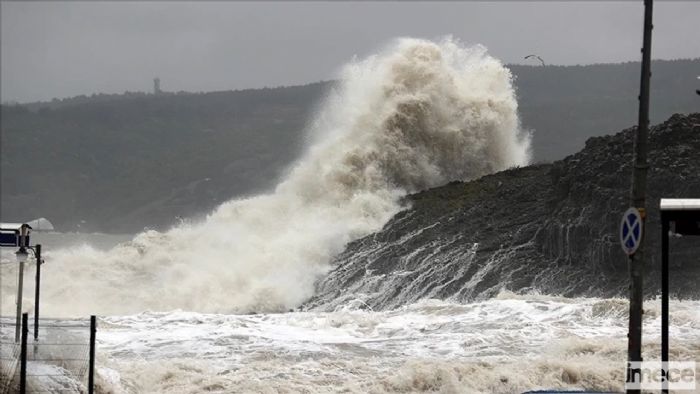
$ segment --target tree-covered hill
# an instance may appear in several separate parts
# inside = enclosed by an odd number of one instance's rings
[[[42,216],[49,218],[61,231],[133,232],[148,227],[162,228],[177,222],[178,218],[204,214],[223,201],[235,196],[248,195],[270,189],[303,149],[305,125],[332,82],[325,82],[296,87],[203,93],[97,95],[19,105],[3,105],[1,109],[0,214],[2,221],[20,221]],[[636,124],[639,62],[608,65],[574,66],[510,66],[514,74],[523,127],[533,132],[533,152],[535,161],[551,161],[579,150],[589,136],[606,134]],[[652,66],[652,122],[659,122],[672,114],[698,111],[700,99],[694,92],[700,72],[700,59],[671,61],[655,61]]]
[[[219,203],[233,196],[258,192],[272,187],[283,169],[298,155],[303,144],[302,133],[312,107],[326,88],[322,83],[298,87],[200,94],[152,95],[135,95],[128,97],[99,98],[79,104],[54,105],[55,109],[43,107],[35,112],[21,106],[2,106],[2,221],[9,221],[44,216],[50,219],[58,229],[113,232],[137,231],[145,226],[162,227],[174,223],[176,218],[205,213]]]

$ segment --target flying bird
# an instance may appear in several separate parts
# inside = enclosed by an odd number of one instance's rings
[[[534,54],[532,54],[525,56],[524,59],[535,58],[539,60],[542,64],[542,66],[545,66],[545,63],[543,59],[539,56]]]

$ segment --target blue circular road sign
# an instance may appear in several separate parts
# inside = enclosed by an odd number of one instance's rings
[[[628,255],[633,255],[636,251],[641,243],[643,228],[643,222],[639,210],[631,206],[623,215],[620,226],[620,240],[623,251]]]

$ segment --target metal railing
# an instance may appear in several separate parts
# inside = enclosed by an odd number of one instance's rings
[[[35,330],[26,313],[22,317],[20,341],[15,341],[16,324],[13,317],[0,317],[0,393],[41,393],[45,392],[58,393],[93,393],[94,387],[95,337],[96,329],[96,319],[93,315],[90,319],[39,319],[38,336],[36,340],[30,339],[29,332]]]

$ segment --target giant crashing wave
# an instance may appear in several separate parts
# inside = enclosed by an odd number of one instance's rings
[[[282,311],[294,308],[312,296],[315,282],[329,271],[332,258],[343,250],[348,242],[378,230],[403,207],[402,196],[454,180],[468,180],[506,168],[527,164],[529,157],[529,136],[520,129],[511,73],[482,46],[466,47],[450,37],[437,42],[405,38],[396,40],[379,54],[347,64],[341,71],[340,84],[329,94],[309,127],[309,147],[272,193],[225,202],[200,223],[183,224],[166,232],[147,231],[108,251],[99,251],[87,246],[51,252],[47,258],[52,272],[45,276],[43,309],[50,315],[97,314],[121,314],[152,310],[185,310],[234,313]]]

